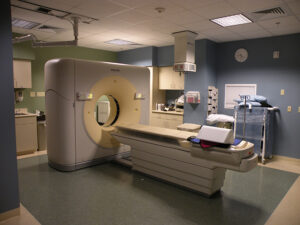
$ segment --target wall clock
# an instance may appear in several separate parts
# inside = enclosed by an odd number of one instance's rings
[[[247,60],[248,56],[248,52],[247,50],[243,48],[238,48],[240,49],[237,49],[234,56],[236,61],[241,62],[243,62]]]

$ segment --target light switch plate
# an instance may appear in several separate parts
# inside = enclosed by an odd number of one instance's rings
[[[292,106],[288,106],[287,109],[288,112],[291,112],[292,110]]]
[[[273,51],[273,57],[274,59],[278,59],[280,54],[280,52],[278,51]]]
[[[36,92],[36,96],[39,97],[44,97],[45,96],[45,92]]]
[[[280,95],[284,95],[285,94],[285,90],[283,89],[281,89],[280,94]]]
[[[298,108],[298,112],[300,113],[300,105]]]
[[[36,96],[36,92],[30,92],[30,97],[35,97]]]

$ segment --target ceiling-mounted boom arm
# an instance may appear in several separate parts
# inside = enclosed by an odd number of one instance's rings
[[[31,34],[27,34],[23,36],[13,38],[13,44],[22,42],[27,41],[32,41],[32,46],[35,47],[46,47],[65,46],[77,46],[78,42],[78,27],[79,19],[78,17],[74,17],[73,16],[72,21],[74,36],[74,40],[70,41],[64,41],[50,42],[38,41],[38,40],[35,35]]]

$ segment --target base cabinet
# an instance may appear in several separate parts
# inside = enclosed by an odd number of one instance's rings
[[[151,120],[150,122],[151,126],[161,127],[165,128],[176,129],[178,125],[182,124],[183,122],[183,115],[170,114],[156,113],[152,113],[151,116]]]
[[[36,151],[38,146],[37,139],[37,123],[36,118],[35,116],[31,116],[29,117],[16,117],[15,119],[16,141],[17,155],[25,154],[28,153]]]

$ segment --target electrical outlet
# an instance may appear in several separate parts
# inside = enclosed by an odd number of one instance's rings
[[[44,97],[45,96],[45,92],[36,92],[36,96],[39,97]]]
[[[292,110],[292,106],[288,106],[287,109],[288,112],[291,112]]]
[[[300,113],[300,105],[298,108],[298,112]]]
[[[35,97],[36,96],[36,92],[30,92],[30,97]]]
[[[286,90],[282,89],[281,88],[280,95],[285,95],[285,91]]]

